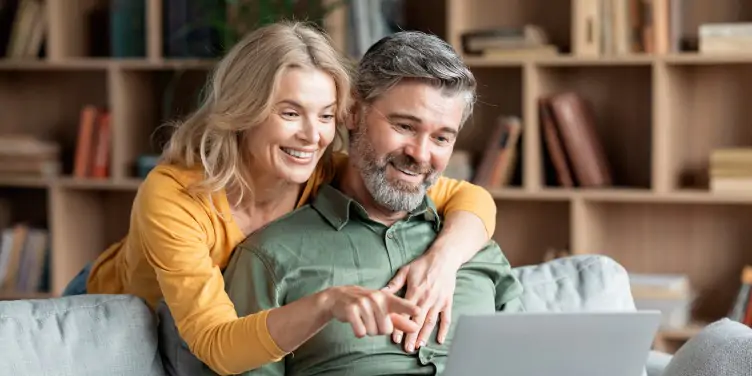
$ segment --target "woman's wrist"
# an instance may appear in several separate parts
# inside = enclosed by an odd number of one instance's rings
[[[462,253],[457,251],[456,247],[453,247],[437,239],[424,256],[428,257],[431,265],[450,268],[457,270],[461,267],[464,261]]]
[[[321,323],[323,324],[327,323],[333,319],[334,315],[332,309],[334,302],[334,298],[333,296],[335,287],[331,287],[326,289],[315,294],[314,302],[315,312],[315,316],[319,318]]]

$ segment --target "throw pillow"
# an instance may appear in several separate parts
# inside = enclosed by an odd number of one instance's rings
[[[752,374],[752,329],[738,322],[724,318],[709,325],[686,343],[677,351],[661,376],[714,376],[721,375],[725,376],[748,375]]]

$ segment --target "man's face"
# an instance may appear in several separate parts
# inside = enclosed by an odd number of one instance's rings
[[[359,169],[366,187],[376,202],[385,208],[394,211],[411,211],[421,204],[428,188],[434,184],[447,165],[459,130],[465,104],[463,96],[445,96],[441,90],[417,81],[403,81],[369,105],[361,108],[353,124],[347,124],[350,131],[350,157]]]

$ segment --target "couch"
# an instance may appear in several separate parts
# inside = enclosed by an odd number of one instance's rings
[[[96,375],[127,376],[164,376],[166,372],[159,348],[157,318],[140,299],[129,295],[84,295],[59,298],[0,302],[0,371],[9,375],[81,376]],[[625,269],[611,258],[597,255],[576,255],[535,265],[516,268],[515,272],[526,287],[522,302],[527,311],[582,311],[604,309],[635,310]],[[672,356],[652,351],[647,360],[646,367],[648,376],[658,376],[669,363]]]

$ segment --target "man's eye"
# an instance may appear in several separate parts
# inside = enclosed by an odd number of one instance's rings
[[[410,125],[406,124],[396,124],[397,127],[402,130],[408,131],[412,129],[412,127]]]

